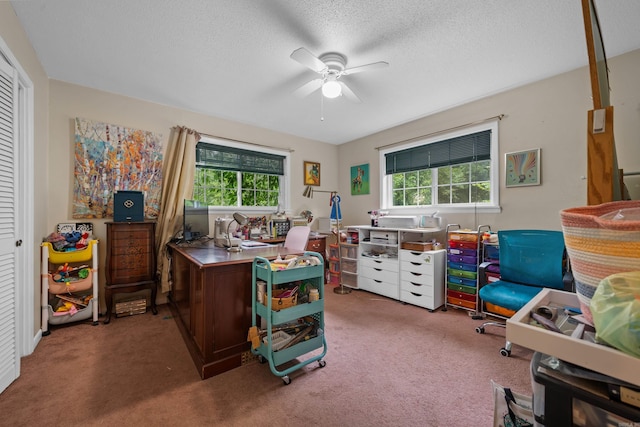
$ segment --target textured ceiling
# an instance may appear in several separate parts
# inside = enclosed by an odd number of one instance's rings
[[[50,78],[334,144],[344,143],[445,109],[586,65],[587,56],[580,0],[321,0],[105,0],[31,0],[11,2],[40,60]],[[342,77],[363,102],[357,105],[342,97],[322,102],[319,90],[302,100],[291,93],[318,75],[288,56],[300,46],[319,56],[327,52],[339,52],[347,57],[347,68],[384,60],[389,67]],[[640,48],[640,0],[596,0],[607,56],[611,57]]]

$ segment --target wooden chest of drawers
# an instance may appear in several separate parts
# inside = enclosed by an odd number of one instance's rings
[[[105,301],[107,312],[104,324],[109,323],[113,306],[113,294],[135,292],[148,288],[151,292],[151,307],[153,314],[157,314],[155,302],[157,291],[155,241],[155,222],[107,222],[106,270]]]
[[[318,235],[316,236],[310,236],[307,243],[306,250],[320,253],[322,255],[325,266],[327,265],[326,258],[326,236],[322,235]]]

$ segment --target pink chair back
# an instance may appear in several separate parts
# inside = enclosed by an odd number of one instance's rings
[[[290,229],[287,234],[285,240],[284,247],[293,250],[305,251],[311,230],[309,226],[295,226]]]

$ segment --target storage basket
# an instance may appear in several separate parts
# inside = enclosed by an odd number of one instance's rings
[[[48,279],[49,293],[54,294],[58,294],[74,292],[78,292],[87,290],[91,288],[93,283],[93,272],[88,268],[89,272],[87,277],[83,279],[75,278],[72,280],[65,282],[57,282],[53,280],[53,274],[48,274]]]
[[[90,260],[92,257],[92,247],[99,242],[94,239],[88,241],[88,245],[84,249],[65,251],[58,251],[54,250],[53,245],[48,241],[41,244],[48,247],[49,261],[53,264],[60,264],[78,262],[84,262]]]
[[[272,350],[277,351],[281,349],[291,341],[294,337],[282,331],[275,331],[271,336],[271,342]],[[268,343],[268,338],[265,336],[263,339],[263,342],[266,346]]]
[[[631,271],[640,271],[640,218],[637,214],[614,220],[615,214],[633,211],[640,212],[640,201],[619,201],[595,205],[565,209],[560,212],[565,243],[571,264],[576,286],[576,291],[583,314],[591,321],[591,314],[589,308],[591,299],[600,281],[613,274]]]
[[[280,298],[277,296],[286,291],[283,289],[277,289],[272,291],[272,310],[277,311],[291,307],[297,304],[297,293],[290,297]],[[268,297],[265,293],[265,299]],[[265,300],[265,305],[267,305],[266,302]]]

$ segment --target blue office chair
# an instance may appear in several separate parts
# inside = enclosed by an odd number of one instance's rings
[[[505,230],[498,232],[499,248],[499,262],[500,280],[487,283],[485,271],[495,262],[482,263],[479,268],[479,296],[481,300],[483,314],[498,318],[507,319],[537,295],[542,288],[551,288],[573,292],[573,281],[568,266],[563,235],[561,231],[539,230]],[[475,332],[483,334],[486,326],[506,327],[506,322],[488,321],[477,327]],[[507,340],[505,345],[499,353],[507,358],[511,353],[511,343]]]

